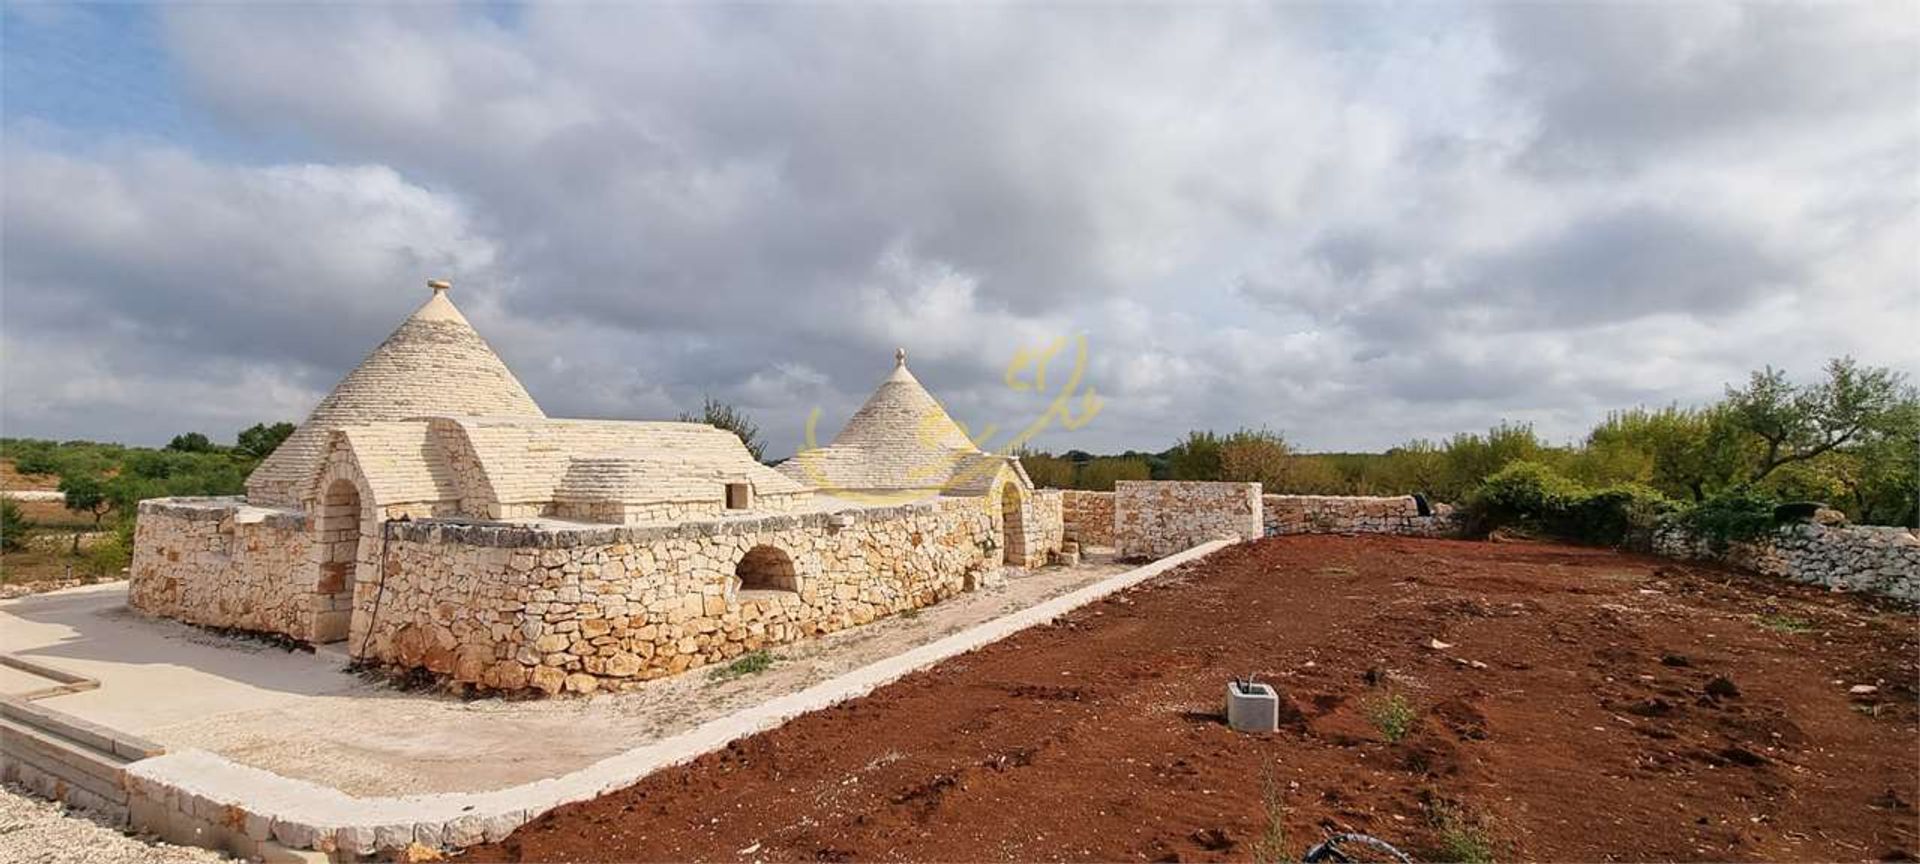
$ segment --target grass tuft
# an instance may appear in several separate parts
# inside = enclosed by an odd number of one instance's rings
[[[1295,860],[1288,851],[1284,824],[1285,806],[1277,781],[1273,778],[1271,766],[1262,769],[1262,794],[1265,824],[1262,834],[1255,842],[1252,851],[1252,860],[1258,864],[1281,864]]]
[[[1794,634],[1810,632],[1813,628],[1812,624],[1806,619],[1780,613],[1770,613],[1756,616],[1755,620],[1762,627],[1782,633]]]
[[[776,659],[765,649],[744,654],[725,666],[714,669],[709,673],[709,678],[718,681],[732,680],[765,671],[774,665]]]
[[[1486,864],[1496,859],[1495,844],[1480,821],[1467,816],[1454,806],[1436,803],[1430,811],[1430,818],[1438,832],[1437,844],[1430,854],[1432,860],[1467,864]]]
[[[1389,743],[1397,743],[1406,737],[1413,729],[1417,716],[1415,709],[1405,697],[1396,693],[1390,693],[1372,702],[1368,709],[1368,718]]]

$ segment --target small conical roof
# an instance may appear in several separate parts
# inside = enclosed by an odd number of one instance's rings
[[[1007,461],[1006,457],[983,453],[905,366],[905,351],[898,351],[895,368],[828,446],[800,452],[777,469],[804,485],[833,492],[917,491],[977,492],[976,487],[991,480],[998,465]]]
[[[447,297],[449,284],[435,281],[431,296],[327,395],[302,424],[247,479],[249,503],[270,506],[301,506],[332,431],[343,427],[433,415],[546,416],[518,380]]]
[[[843,446],[871,450],[909,447],[918,450],[979,452],[979,448],[906,367],[904,348],[896,351],[896,367],[848,422],[830,446]]]

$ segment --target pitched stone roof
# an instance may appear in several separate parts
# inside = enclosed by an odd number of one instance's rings
[[[962,494],[983,494],[997,472],[997,464],[1018,463],[1010,457],[982,452],[906,367],[904,350],[896,353],[896,367],[828,446],[800,452],[779,466],[779,471],[802,483],[831,492],[836,490],[857,492],[920,490]]]
[[[681,422],[586,420],[505,417],[443,417],[432,422],[456,427],[482,472],[488,488],[477,497],[500,504],[532,504],[558,500],[633,503],[722,500],[726,482],[750,482],[756,495],[805,493],[806,488],[754,460],[736,434],[706,424]]]
[[[517,379],[446,296],[446,283],[434,283],[433,296],[411,315],[324,398],[299,428],[254,471],[247,483],[249,503],[270,506],[299,506],[307,496],[332,431],[343,427],[432,415],[508,415],[539,418],[545,415]]]
[[[432,438],[429,421],[423,419],[376,423],[342,428],[333,432],[334,446],[348,446],[371,491],[371,504],[442,502],[458,502],[461,498],[457,475],[450,467],[441,448]]]

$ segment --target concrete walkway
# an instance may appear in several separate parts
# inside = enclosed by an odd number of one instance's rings
[[[585,699],[464,701],[434,694],[402,693],[343,672],[348,658],[335,646],[311,654],[141,616],[126,608],[123,581],[0,602],[0,651],[14,653],[101,681],[97,690],[48,698],[38,704],[156,741],[174,752],[202,750],[243,766],[365,797],[497,790],[578,771],[597,762],[788,694],[1080,588],[1125,569],[1109,562],[1068,569],[1052,568],[1010,578],[1007,585],[950,599],[908,618],[900,616],[773,650],[779,661],[771,670],[746,678],[721,682],[698,670],[628,692]],[[30,681],[0,678],[0,694]]]

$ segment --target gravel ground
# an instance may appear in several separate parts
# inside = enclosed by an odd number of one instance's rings
[[[0,862],[44,864],[143,864],[149,862],[208,862],[228,860],[212,850],[178,846],[134,837],[90,819],[84,811],[69,811],[65,806],[28,795],[16,786],[0,786]]]

